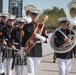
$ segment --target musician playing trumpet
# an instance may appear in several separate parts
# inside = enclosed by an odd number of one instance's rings
[[[66,17],[61,17],[58,19],[60,27],[60,31],[56,31],[54,39],[55,40],[55,44],[58,48],[65,43],[70,42],[69,37],[70,33],[72,34],[70,35],[75,34],[71,31],[70,30],[68,27],[68,21]],[[59,75],[68,75],[69,72],[71,68],[72,64],[73,53],[73,51],[76,56],[76,52],[75,48],[67,52],[61,53],[57,53],[58,62],[59,68]]]
[[[31,37],[33,33],[37,28],[38,24],[41,24],[42,27],[44,25],[40,23],[38,23],[39,13],[40,15],[40,10],[37,8],[33,8],[29,11],[31,11],[31,15],[32,21],[31,23],[25,25],[24,28],[24,35],[22,41],[22,46],[23,46],[25,50],[25,54],[27,54],[27,71],[28,75],[37,75],[37,69],[40,63],[42,55],[42,44],[40,43],[44,42],[47,43],[48,41],[48,35],[47,37],[45,26],[43,29],[42,34],[39,34],[40,30],[37,30],[39,31],[33,34],[35,34],[35,38],[38,39],[38,40],[35,45],[31,48],[29,52],[27,51],[29,53],[26,53],[26,48],[27,44],[26,43],[30,37]],[[32,43],[34,44],[33,41]],[[41,28],[41,27],[40,26],[40,28]],[[25,44],[26,44],[26,45],[25,46]]]

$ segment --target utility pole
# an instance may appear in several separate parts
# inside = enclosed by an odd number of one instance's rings
[[[3,0],[0,0],[0,13],[2,13],[3,9]]]
[[[9,8],[8,6],[9,10],[8,12],[11,14],[16,16],[17,17],[22,17],[22,12],[23,4],[23,0],[9,0]]]

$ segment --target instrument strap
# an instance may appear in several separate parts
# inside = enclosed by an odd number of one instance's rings
[[[66,38],[68,38],[61,30],[59,27],[58,31]]]
[[[26,56],[27,54],[30,50],[33,46],[34,47],[38,39],[36,38],[35,37],[35,33],[39,32],[41,34],[39,35],[43,34],[38,31],[42,30],[43,26],[43,23],[41,28],[41,26],[39,26],[42,24],[39,24],[38,24],[33,33],[26,43],[25,44],[25,48],[27,48],[27,46],[31,46],[28,44],[30,44],[30,40],[34,39],[34,42],[30,48],[26,49],[25,50]]]

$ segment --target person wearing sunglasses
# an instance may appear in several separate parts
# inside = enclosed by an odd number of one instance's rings
[[[54,39],[55,43],[55,44],[58,48],[64,44],[70,41],[69,36],[71,31],[71,35],[74,35],[74,32],[69,30],[71,29],[68,28],[68,23],[69,23],[66,17],[61,17],[58,19],[60,31],[56,31]],[[68,75],[68,74],[71,69],[72,63],[73,53],[73,51],[76,56],[76,49],[74,49],[76,48],[72,49],[69,51],[68,52],[56,53],[56,56],[58,59],[59,73],[59,75]]]

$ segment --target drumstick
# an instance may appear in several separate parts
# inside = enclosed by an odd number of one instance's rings
[[[20,50],[19,49],[15,49],[15,50],[7,46],[4,46],[5,49],[8,49],[20,52]]]

